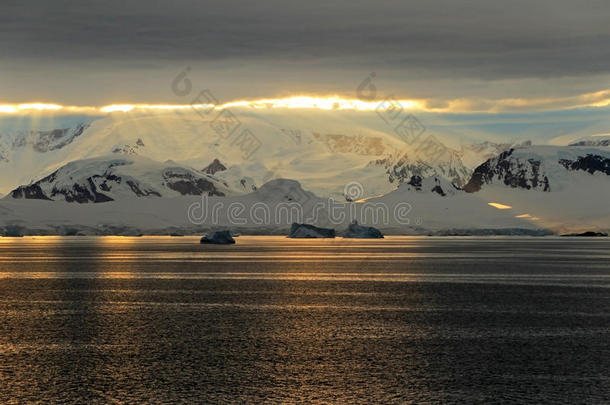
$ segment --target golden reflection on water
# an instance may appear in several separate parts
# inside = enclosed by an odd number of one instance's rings
[[[201,245],[198,237],[126,237],[118,236],[96,237],[56,237],[0,238],[0,278],[38,279],[87,278],[114,279],[175,279],[296,280],[375,281],[462,280],[466,281],[503,282],[517,276],[499,272],[489,275],[471,274],[467,266],[455,273],[446,273],[437,269],[465,266],[474,259],[495,265],[500,260],[528,259],[532,254],[532,239],[509,239],[517,249],[509,247],[506,238],[453,238],[389,237],[380,240],[328,239],[290,239],[279,236],[239,236],[236,245]],[[547,262],[559,266],[570,266],[569,262],[563,262],[560,255],[570,255],[575,252],[564,247],[548,251]],[[603,249],[593,249],[586,253],[589,259],[605,259]],[[536,245],[552,247],[556,239],[536,239]],[[561,280],[567,280],[581,275],[562,275]],[[530,271],[528,279],[536,279],[537,275]],[[538,258],[543,254],[539,249],[534,249]],[[596,279],[605,279],[604,274]]]
[[[608,242],[549,239],[475,239],[387,238],[382,241],[322,240],[290,240],[279,237],[239,237],[235,246],[201,246],[197,237],[173,238],[42,238],[34,243],[23,241],[0,245],[1,292],[0,353],[2,364],[0,402],[91,403],[263,403],[275,400],[284,403],[417,403],[466,402],[472,398],[497,398],[491,380],[517,391],[511,398],[526,399],[538,390],[541,373],[570,386],[558,395],[577,391],[584,381],[594,381],[597,386],[583,388],[583,392],[596,392],[606,381],[597,368],[607,348],[607,293],[598,289],[573,289],[587,273],[605,276],[590,266],[608,263]],[[554,271],[536,275],[533,267],[508,274],[501,264],[533,265],[525,260],[535,254],[546,270],[550,263]],[[501,282],[555,283],[563,279],[561,289],[497,288]],[[590,260],[576,272],[560,271],[566,258],[577,264]],[[532,359],[558,359],[532,371]],[[518,380],[504,378],[507,367],[523,377]],[[550,345],[539,344],[550,336],[555,338]],[[573,357],[556,356],[577,349]],[[493,285],[473,285],[481,280]],[[566,377],[572,367],[582,367]]]

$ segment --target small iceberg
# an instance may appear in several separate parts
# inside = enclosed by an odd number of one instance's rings
[[[2,236],[7,237],[23,237],[24,235],[24,230],[25,229],[20,226],[16,225],[7,225],[4,230],[4,232]]]
[[[578,233],[564,234],[560,236],[567,237],[606,237],[609,235],[606,233],[602,232],[586,231],[588,232]]]
[[[320,228],[312,225],[307,224],[303,224],[293,223],[291,227],[290,232],[288,236],[290,238],[335,238],[335,229]]]
[[[201,238],[200,243],[205,244],[235,244],[235,241],[232,236],[230,230],[225,230],[221,231],[218,231],[210,233]]]
[[[348,227],[344,237],[347,238],[384,238],[383,234],[377,229],[373,227],[363,226],[359,225],[355,219]]]

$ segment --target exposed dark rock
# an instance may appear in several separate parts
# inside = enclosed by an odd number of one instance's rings
[[[464,191],[471,193],[477,192],[482,188],[483,184],[491,184],[495,179],[512,188],[532,189],[536,189],[547,192],[551,190],[548,178],[541,170],[541,162],[534,159],[521,160],[513,157],[514,148],[502,153],[496,157],[488,160],[476,168],[470,180],[463,188]]]
[[[126,181],[126,182],[130,187],[134,194],[139,197],[148,196],[154,196],[161,197],[160,193],[154,190],[150,189],[143,189],[136,183],[130,180]]]
[[[420,176],[415,175],[411,177],[411,179],[406,183],[412,186],[417,190],[421,190],[422,184],[422,180],[423,180],[421,176]]]
[[[79,184],[74,184],[71,189],[60,189],[62,190],[53,189],[52,196],[60,194],[64,195],[66,202],[75,202],[79,203],[96,202],[103,202],[112,201],[112,198],[105,195],[97,192],[95,186],[92,182],[91,178],[87,178],[88,182],[90,186],[92,186],[91,190]]]
[[[32,184],[27,186],[21,186],[14,190],[10,192],[10,197],[17,199],[33,199],[48,200],[52,200],[46,196],[41,188],[38,184]]]
[[[570,170],[576,170],[585,171],[591,174],[597,172],[601,172],[607,175],[610,175],[610,159],[597,155],[588,154],[585,156],[579,156],[576,160],[562,159],[559,160],[559,163],[567,169]]]
[[[312,225],[307,224],[303,224],[293,223],[291,226],[290,232],[288,236],[290,238],[335,238],[335,229],[320,228]]]
[[[222,164],[218,159],[214,159],[213,162],[203,169],[201,171],[207,174],[213,175],[218,172],[227,170],[227,167]]]
[[[217,189],[214,183],[210,180],[202,178],[196,178],[192,173],[182,170],[175,169],[177,170],[166,170],[163,174],[167,187],[184,195],[201,195],[205,193],[210,196],[225,196],[225,194]]]
[[[224,196],[225,194],[221,192],[216,190],[215,185],[211,182],[207,180],[203,179],[199,179],[191,181],[184,180],[180,180],[170,183],[168,181],[167,186],[171,189],[178,192],[183,195],[201,195],[207,193],[211,196]]]
[[[431,190],[431,191],[436,193],[442,196],[446,196],[446,194],[440,185],[435,185]]]

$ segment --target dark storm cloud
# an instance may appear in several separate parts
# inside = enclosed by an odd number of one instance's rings
[[[393,69],[408,69],[421,75],[450,78],[471,77],[490,79],[521,77],[552,77],[589,75],[610,72],[610,4],[607,0],[591,1],[554,0],[532,1],[445,0],[441,1],[367,1],[350,0],[330,1],[239,1],[233,0],[211,1],[48,1],[4,1],[0,6],[0,48],[3,60],[71,63],[99,61],[107,64],[120,63],[145,69],[150,64],[172,61],[195,61],[214,63],[227,61],[248,63],[275,62],[304,70],[309,66],[357,68],[372,66]]]

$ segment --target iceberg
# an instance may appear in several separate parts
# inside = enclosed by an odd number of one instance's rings
[[[201,238],[200,243],[205,244],[234,244],[235,242],[231,234],[231,231],[227,230],[219,231],[210,233]]]
[[[5,228],[2,236],[7,237],[23,237],[24,235],[24,231],[23,227],[16,225],[7,225]]]
[[[363,226],[359,225],[355,219],[348,227],[344,237],[347,238],[384,238],[383,234],[377,229],[373,227]]]
[[[566,237],[607,237],[608,233],[601,232],[587,231],[586,232],[578,233],[563,234],[559,236]]]
[[[312,225],[307,224],[303,224],[293,223],[290,230],[289,238],[335,238],[335,229],[320,228]]]

